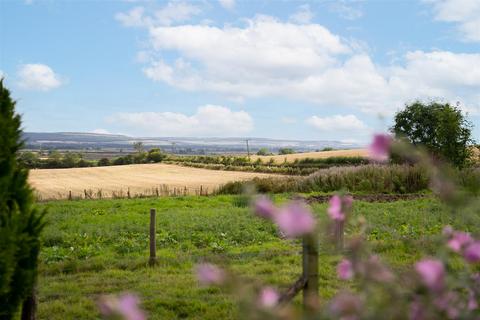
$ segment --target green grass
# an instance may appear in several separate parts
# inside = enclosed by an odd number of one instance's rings
[[[39,319],[97,319],[99,315],[95,303],[98,295],[131,291],[139,294],[151,319],[214,319],[235,318],[237,310],[234,298],[215,288],[199,288],[191,270],[196,263],[207,260],[220,264],[246,278],[258,278],[261,282],[282,288],[288,287],[301,273],[300,242],[279,240],[274,226],[253,216],[248,208],[234,196],[192,197],[171,198],[48,202],[40,206],[48,208],[48,225],[43,235],[44,246],[42,251],[39,281]],[[446,223],[468,230],[472,224],[467,225],[434,199],[422,199],[413,201],[400,201],[392,203],[376,203],[356,202],[354,208],[354,216],[364,215],[369,224],[368,238],[372,241],[374,251],[396,269],[414,261],[424,254],[432,254],[434,250],[432,235],[438,234]],[[335,267],[340,257],[333,255],[321,243],[320,270],[321,297],[331,297],[343,284],[336,280]],[[149,208],[157,208],[157,247],[158,265],[153,268],[147,267]],[[326,204],[317,204],[312,207],[321,220],[325,219]],[[286,201],[287,195],[277,195],[276,202]]]

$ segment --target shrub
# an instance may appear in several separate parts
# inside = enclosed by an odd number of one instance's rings
[[[107,158],[102,158],[98,161],[97,165],[100,166],[107,166],[111,165],[111,163],[109,159]]]
[[[291,148],[283,148],[279,149],[279,155],[281,155],[292,154],[296,152]]]
[[[27,182],[28,171],[21,166],[17,159],[17,154],[22,145],[21,136],[21,117],[15,113],[15,104],[10,97],[10,92],[3,86],[3,80],[0,80],[0,125],[1,131],[0,142],[0,319],[12,319],[18,311],[21,304],[32,292],[36,280],[38,259],[40,244],[39,236],[43,226],[42,220],[43,216],[33,205],[33,194]]]
[[[266,148],[262,148],[258,150],[256,154],[260,156],[264,156],[271,155],[271,152]]]

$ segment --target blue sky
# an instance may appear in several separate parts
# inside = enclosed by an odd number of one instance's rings
[[[370,1],[241,1],[237,0],[169,1],[8,1],[0,1],[0,71],[16,99],[27,131],[72,131],[122,133],[137,136],[238,136],[367,142],[372,132],[385,131],[391,124],[393,114],[406,103],[418,99],[435,99],[460,104],[476,127],[473,135],[480,141],[480,0]]]

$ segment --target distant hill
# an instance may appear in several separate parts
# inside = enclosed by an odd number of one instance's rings
[[[32,132],[25,132],[23,136],[26,143],[26,149],[49,149],[72,150],[117,150],[122,149],[125,151],[131,150],[133,142],[142,141],[147,148],[158,147],[170,152],[189,154],[200,154],[223,153],[227,152],[236,153],[246,153],[246,140],[248,139],[250,150],[253,153],[262,148],[267,148],[272,152],[276,152],[281,148],[291,148],[298,152],[304,152],[321,150],[325,148],[344,149],[361,148],[359,144],[343,143],[339,141],[312,141],[290,140],[259,138],[194,138],[190,137],[186,138],[180,137],[132,137],[123,135],[71,132],[58,132],[54,133]]]

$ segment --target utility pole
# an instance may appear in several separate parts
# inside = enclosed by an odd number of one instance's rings
[[[248,158],[250,158],[249,142],[249,139],[246,139],[246,143],[247,149]]]

